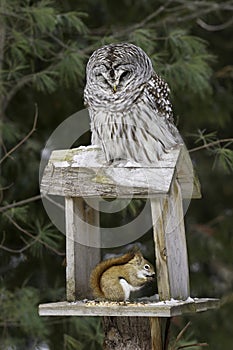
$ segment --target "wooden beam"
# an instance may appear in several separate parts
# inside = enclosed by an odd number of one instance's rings
[[[75,237],[76,233],[74,223],[74,203],[73,198],[66,198],[65,203],[65,207],[66,229],[66,290],[67,300],[70,301],[75,301],[76,297],[76,289],[75,266]]]
[[[200,197],[200,192],[198,183],[194,175],[191,161],[188,152],[181,149],[174,149],[164,154],[162,159],[154,166],[143,166],[139,164],[125,163],[118,163],[111,165],[107,164],[101,151],[97,148],[93,146],[89,146],[76,149],[54,151],[44,172],[41,184],[41,193],[44,195],[49,194],[73,197],[93,197],[97,196],[112,197],[130,197],[133,195],[139,198],[162,196],[166,195],[169,191],[175,170],[180,183],[183,198]]]
[[[165,200],[159,198],[157,199],[151,199],[151,210],[153,229],[153,235],[155,246],[155,257],[156,273],[157,281],[159,296],[160,300],[166,300],[170,299],[171,295],[171,291],[170,284],[167,257],[166,243],[164,225],[163,214]]]
[[[184,221],[184,216],[182,202],[182,198],[180,186],[177,180],[174,180],[171,186],[170,195],[165,201],[163,210],[164,214],[163,216],[165,233],[166,249],[168,268],[171,298],[185,300],[190,296],[189,281],[189,274],[187,250]]]
[[[187,301],[175,300],[171,300],[162,302],[109,302],[105,301],[101,302],[90,301],[62,302],[48,303],[39,305],[39,312],[40,316],[123,316],[132,317],[136,316],[145,317],[170,317],[177,316],[210,310],[211,309],[215,309],[219,307],[219,299],[199,298],[201,299],[196,298],[192,299],[190,297]]]
[[[189,276],[187,250],[184,223],[184,217],[182,205],[182,199],[180,187],[178,181],[175,179],[171,186],[170,195],[164,199],[151,199],[151,208],[155,246],[156,267],[157,275],[158,288],[160,300],[164,300],[173,298],[176,299],[186,300],[189,295]]]
[[[101,260],[100,251],[100,239],[99,216],[99,211],[93,208],[98,208],[98,200],[92,200],[87,204],[83,198],[66,198],[66,218],[67,252],[66,256],[67,262],[67,301],[73,301],[82,298],[91,298],[91,292],[89,284],[90,273],[97,263]]]

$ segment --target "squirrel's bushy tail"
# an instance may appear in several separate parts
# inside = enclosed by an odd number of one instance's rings
[[[93,296],[97,298],[105,298],[105,296],[102,290],[101,289],[101,278],[104,272],[108,269],[113,266],[117,266],[125,264],[130,261],[134,257],[135,253],[135,249],[121,256],[105,260],[99,263],[93,270],[90,277],[90,285],[93,292]]]

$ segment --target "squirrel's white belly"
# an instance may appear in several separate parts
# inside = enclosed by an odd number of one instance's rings
[[[142,287],[140,286],[133,286],[127,282],[124,278],[120,278],[119,283],[120,283],[122,288],[124,292],[125,297],[124,300],[128,300],[130,295],[130,292],[139,290]]]

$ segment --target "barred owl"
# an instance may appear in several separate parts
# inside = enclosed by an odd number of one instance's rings
[[[164,152],[183,142],[173,122],[172,106],[169,100],[169,89],[167,84],[157,75],[153,69],[151,61],[144,51],[140,48],[132,44],[125,43],[107,45],[95,51],[91,56],[88,62],[86,72],[86,84],[84,92],[84,101],[89,111],[91,121],[92,143],[101,147],[105,154],[106,160],[110,163],[117,160],[135,161],[144,164],[156,164],[157,160],[160,159]]]

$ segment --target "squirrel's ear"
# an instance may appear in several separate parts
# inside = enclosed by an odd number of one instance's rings
[[[135,252],[135,259],[137,264],[140,265],[143,259],[143,257],[140,251],[139,250]]]
[[[139,253],[141,254],[141,253],[138,246],[136,245],[134,245],[131,251],[134,253],[135,256],[138,252]]]

